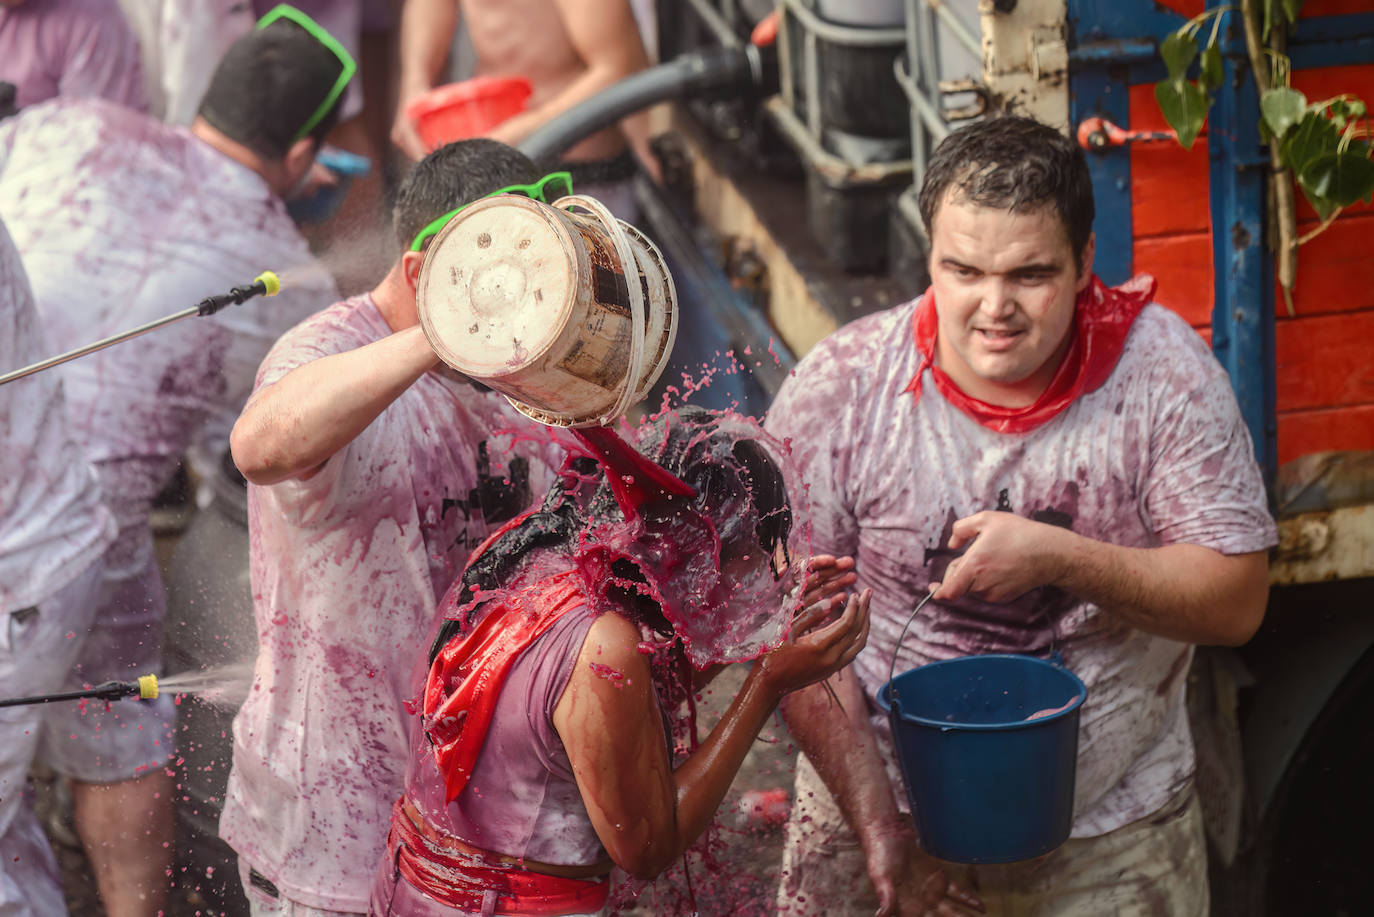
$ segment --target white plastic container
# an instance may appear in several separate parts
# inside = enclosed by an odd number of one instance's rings
[[[593,198],[572,196],[548,205],[519,196],[505,195],[477,202],[461,212],[436,237],[428,250],[416,288],[420,322],[435,352],[452,368],[502,393],[524,414],[549,425],[570,427],[609,424],[646,396],[666,365],[677,333],[676,289],[659,250],[633,227],[616,219]]]

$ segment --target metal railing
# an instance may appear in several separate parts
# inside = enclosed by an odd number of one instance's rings
[[[903,89],[912,107],[911,132],[913,175],[919,185],[931,152],[952,130],[951,122],[979,116],[987,109],[987,101],[980,84],[972,80],[945,81],[941,79],[942,65],[939,36],[942,30],[977,58],[982,56],[981,38],[952,11],[945,0],[906,0],[906,60],[894,60],[894,74],[897,82]],[[899,211],[919,230],[921,226],[914,188],[900,196],[898,203]],[[958,93],[973,93],[976,103],[957,109],[946,108],[945,97]]]

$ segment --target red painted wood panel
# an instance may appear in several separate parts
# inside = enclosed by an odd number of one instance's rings
[[[1195,327],[1209,325],[1214,299],[1211,242],[1209,232],[1136,239],[1133,248],[1133,272],[1151,273],[1158,282],[1156,300],[1174,310]]]
[[[1156,5],[1175,12],[1188,19],[1194,18],[1204,10],[1205,0],[1158,0]]]
[[[1314,315],[1374,308],[1374,212],[1337,220],[1321,234],[1299,247],[1294,304],[1297,316]],[[1281,292],[1276,288],[1275,299],[1276,313],[1281,321],[1288,316]],[[1300,225],[1300,233],[1312,229],[1314,222]],[[1370,343],[1368,353],[1374,362],[1374,343]]]
[[[1338,450],[1374,450],[1374,404],[1333,409],[1280,413],[1277,418],[1277,442],[1278,460],[1281,465],[1308,453]]]
[[[1374,450],[1374,212],[1362,202],[1350,208],[1320,236],[1300,248],[1294,302],[1299,318],[1288,319],[1281,295],[1276,289],[1275,302],[1279,317],[1276,325],[1278,462],[1285,463],[1308,453],[1331,450]],[[1374,105],[1374,64],[1294,71],[1291,84],[1314,102],[1351,92]],[[1302,18],[1374,11],[1372,0],[1306,0]],[[1316,226],[1316,216],[1298,189],[1299,234]]]
[[[1369,0],[1306,0],[1299,15],[1299,19],[1324,16],[1374,12],[1374,4]],[[1173,4],[1165,4],[1171,7]]]
[[[1279,460],[1284,463],[1308,452],[1336,449],[1374,449],[1374,208],[1361,204],[1351,208],[1324,233],[1300,249],[1295,305],[1299,318],[1288,319],[1281,295],[1276,294],[1277,324],[1276,329]],[[1130,146],[1134,271],[1154,274],[1159,282],[1157,299],[1186,318],[1209,343],[1213,285],[1206,129],[1189,152],[1174,144],[1137,144]],[[1374,106],[1374,64],[1295,72],[1292,84],[1314,101],[1350,91]],[[1152,84],[1129,87],[1130,127],[1137,130],[1167,130],[1154,98]],[[1331,15],[1358,10],[1342,7],[1343,0],[1310,0],[1305,14]],[[1299,194],[1300,234],[1315,226],[1315,215]],[[1181,0],[1163,5],[1189,16],[1201,10],[1201,4]],[[1374,11],[1374,0],[1355,0],[1359,11]]]
[[[1284,411],[1374,403],[1374,309],[1355,313],[1295,319],[1276,323],[1275,340],[1277,372],[1277,410]]]
[[[1207,140],[1205,130],[1188,151],[1173,141],[1136,143],[1129,147],[1131,163],[1132,228],[1134,236],[1152,236],[1178,232],[1207,231],[1210,221]],[[1160,132],[1169,129],[1154,97],[1152,83],[1129,87],[1130,129]]]

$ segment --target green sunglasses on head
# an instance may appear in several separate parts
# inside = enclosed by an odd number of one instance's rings
[[[294,136],[293,143],[307,136],[327,114],[344,91],[357,69],[355,61],[346,49],[327,31],[306,14],[287,4],[280,4],[267,13],[258,21],[256,28],[260,30],[281,19],[285,19],[299,26],[335,55],[341,65],[341,71],[334,85],[316,110]]]
[[[565,170],[548,174],[533,184],[512,185],[496,190],[482,197],[486,198],[511,193],[519,194],[544,203],[551,203],[561,198],[572,194],[571,174]],[[408,250],[415,252],[421,251],[425,244],[467,205],[465,204],[453,209],[427,224],[416,236]]]

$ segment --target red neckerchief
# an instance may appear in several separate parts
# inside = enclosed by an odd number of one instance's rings
[[[1157,285],[1152,275],[1140,274],[1118,287],[1108,287],[1095,275],[1076,301],[1073,339],[1069,349],[1044,393],[1032,404],[1021,408],[1000,407],[968,396],[934,362],[938,322],[932,287],[919,299],[913,318],[914,341],[921,358],[915,374],[905,390],[920,398],[923,372],[930,367],[938,391],[952,404],[985,427],[999,433],[1024,433],[1035,429],[1058,415],[1080,396],[1092,392],[1105,383],[1119,359],[1131,327],[1143,308],[1151,302]]]
[[[486,738],[501,689],[515,660],[563,615],[585,604],[575,570],[554,575],[497,601],[476,626],[450,642],[439,652],[427,676],[423,701],[423,723],[445,782],[448,803],[457,798],[465,788]]]

